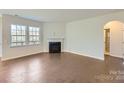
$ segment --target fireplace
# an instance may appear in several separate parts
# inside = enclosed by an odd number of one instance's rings
[[[61,53],[61,42],[49,42],[49,53]]]

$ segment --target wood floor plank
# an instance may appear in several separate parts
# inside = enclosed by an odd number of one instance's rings
[[[3,83],[91,83],[110,82],[124,82],[124,78],[121,77],[124,75],[124,73],[120,73],[123,72],[124,72],[124,66],[122,63],[122,59],[117,58],[109,56],[106,56],[104,61],[99,60],[87,57],[65,52],[66,53],[56,53],[52,54],[46,53],[42,53],[25,57],[20,58],[7,61],[3,62],[0,62],[0,82]],[[118,77],[120,76],[121,78]]]

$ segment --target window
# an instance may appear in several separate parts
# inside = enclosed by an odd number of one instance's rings
[[[39,27],[29,27],[29,45],[41,44],[40,43],[40,34],[39,29],[40,31]]]
[[[13,47],[20,46],[29,45],[33,45],[40,44],[40,28],[38,27],[29,27],[31,26],[27,27],[29,26],[20,25],[16,25],[12,24],[11,27],[11,33],[10,46]]]
[[[18,25],[13,25],[12,23],[11,28],[11,42],[10,46],[12,47],[17,46],[22,46],[26,45],[26,26]]]

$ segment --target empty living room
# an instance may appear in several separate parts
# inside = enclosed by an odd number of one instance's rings
[[[124,24],[124,9],[0,9],[0,83],[124,83]]]

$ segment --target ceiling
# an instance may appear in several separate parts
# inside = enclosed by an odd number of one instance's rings
[[[0,14],[18,15],[18,16],[30,19],[39,21],[44,22],[66,22],[73,21],[77,20],[84,19],[92,17],[99,16],[111,13],[124,11],[123,9],[0,9]]]

